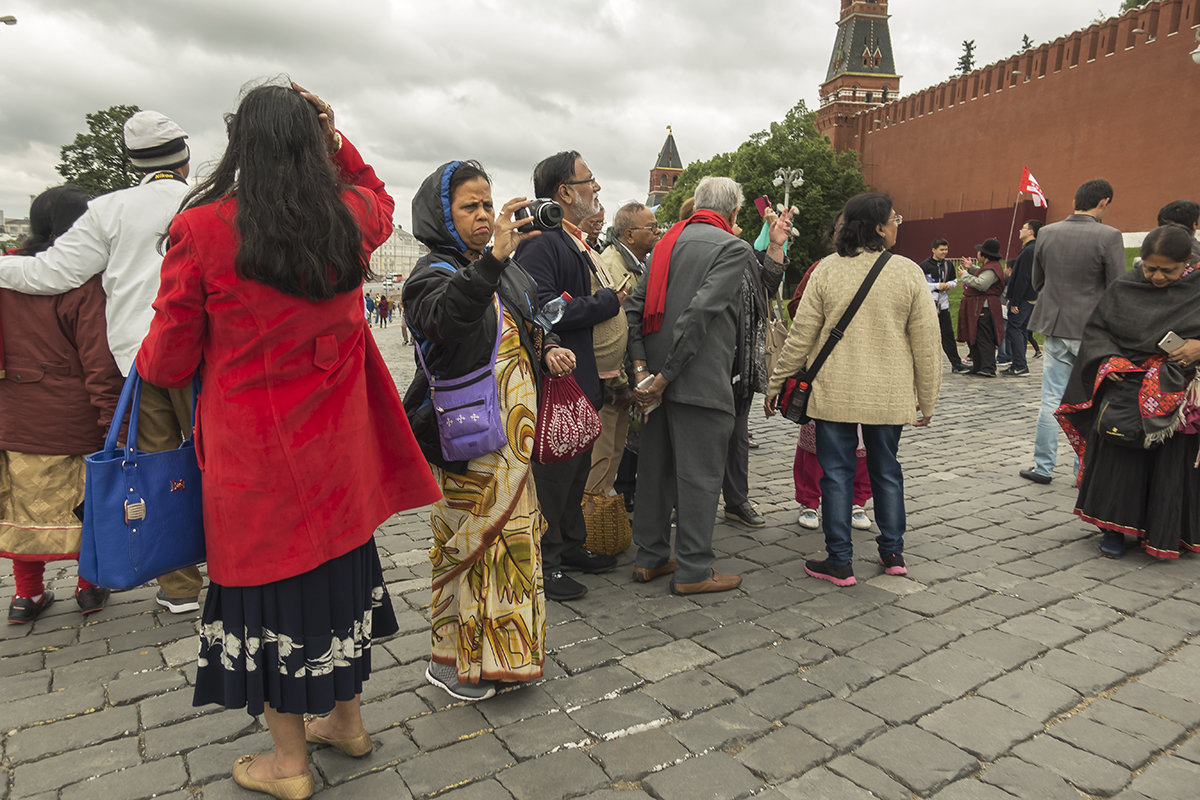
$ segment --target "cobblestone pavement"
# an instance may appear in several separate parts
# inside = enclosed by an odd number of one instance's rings
[[[613,574],[581,577],[591,592],[579,602],[549,604],[548,661],[544,679],[476,705],[454,703],[422,679],[428,653],[427,516],[419,511],[395,516],[377,534],[402,631],[374,648],[375,669],[363,695],[365,720],[377,747],[361,761],[321,747],[311,753],[318,784],[326,797],[555,800],[580,795],[606,800],[725,798],[1008,800],[1095,797],[1193,799],[1200,793],[1200,642],[1200,558],[1158,563],[1136,551],[1116,562],[1098,557],[1096,536],[1070,514],[1073,492],[1061,474],[1049,487],[1026,483],[1015,474],[1029,465],[1042,362],[1032,359],[1029,378],[988,381],[948,375],[933,427],[906,430],[901,443],[909,511],[908,578],[882,575],[869,533],[857,533],[859,586],[844,590],[804,576],[803,558],[822,554],[822,534],[798,529],[790,475],[796,428],[783,420],[753,419],[752,497],[770,524],[752,531],[720,519],[715,535],[720,570],[745,575],[741,591],[690,598],[670,596],[665,580],[644,585],[630,582],[631,551]],[[154,605],[150,586],[115,595],[109,607],[84,624],[70,598],[74,568],[51,570],[60,600],[32,627],[7,626],[0,634],[0,798],[250,798],[229,777],[235,757],[271,747],[263,724],[244,713],[190,705],[196,655],[195,616],[173,616]],[[402,387],[413,370],[397,326],[375,333]],[[6,573],[0,591],[7,603],[13,582]]]

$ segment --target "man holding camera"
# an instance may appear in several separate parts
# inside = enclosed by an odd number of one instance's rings
[[[577,364],[574,377],[595,408],[602,406],[602,384],[593,342],[595,327],[620,315],[626,294],[605,286],[593,290],[593,278],[604,284],[580,226],[584,219],[599,212],[599,184],[578,151],[563,151],[536,164],[533,175],[535,196],[555,200],[563,209],[563,225],[521,243],[514,256],[538,284],[538,305],[543,305],[567,292],[570,297],[562,316],[554,326],[563,346],[574,352]],[[549,465],[532,465],[538,499],[548,526],[541,540],[546,598],[561,601],[584,597],[587,587],[562,573],[564,569],[593,573],[608,572],[616,567],[615,557],[593,553],[585,548],[586,531],[581,504],[591,462],[591,448],[569,460]],[[619,345],[623,356],[624,338]]]

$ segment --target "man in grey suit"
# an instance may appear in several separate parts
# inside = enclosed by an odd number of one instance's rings
[[[1126,272],[1122,232],[1101,222],[1113,198],[1113,188],[1106,179],[1094,179],[1084,183],[1076,191],[1074,205],[1075,212],[1062,221],[1042,227],[1037,236],[1032,275],[1033,285],[1039,294],[1029,327],[1046,335],[1041,405],[1037,422],[1033,467],[1019,472],[1022,477],[1037,483],[1049,484],[1056,462],[1059,427],[1053,416],[1059,405],[1078,352],[1085,324],[1109,285]]]
[[[644,582],[675,572],[670,589],[679,595],[732,590],[741,584],[741,576],[717,573],[713,568],[712,537],[728,444],[734,423],[734,399],[731,374],[737,330],[737,313],[743,269],[754,256],[749,244],[733,235],[731,227],[744,198],[740,186],[730,178],[704,177],[696,188],[694,216],[676,226],[657,244],[651,265],[626,304],[635,385],[653,376],[649,389],[637,389],[638,404],[643,410],[660,401],[662,406],[649,412],[641,431],[637,496],[632,533],[637,547],[633,579]],[[677,509],[676,558],[671,558],[671,509]]]

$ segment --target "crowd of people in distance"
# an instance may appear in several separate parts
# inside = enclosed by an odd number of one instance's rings
[[[904,427],[933,423],[947,356],[951,372],[987,377],[1029,374],[1026,345],[1045,355],[1033,466],[1020,475],[1040,485],[1052,481],[1060,425],[1078,455],[1076,514],[1101,530],[1101,553],[1121,557],[1129,535],[1159,559],[1200,549],[1200,244],[1200,206],[1185,200],[1167,205],[1127,273],[1120,232],[1101,223],[1114,191],[1103,179],[1080,185],[1073,214],[1052,225],[1029,219],[1020,229],[1021,251],[1008,267],[995,237],[976,245],[980,260],[952,261],[944,238],[922,265],[892,252],[903,219],[889,196],[870,192],[849,197],[828,230],[829,255],[808,267],[794,293],[787,338],[773,339],[772,298],[787,274],[794,209],[764,209],[759,250],[740,237],[741,187],[729,177],[704,176],[669,229],[640,202],[622,205],[606,228],[598,178],[574,149],[545,157],[533,167],[533,196],[561,211],[561,223],[529,220],[530,199],[493,200],[491,176],[478,160],[451,160],[432,170],[411,199],[413,233],[429,250],[408,273],[398,294],[364,295],[371,253],[393,232],[394,199],[335,121],[331,104],[295,83],[250,88],[227,119],[228,147],[209,174],[190,188],[187,133],[159,111],[138,111],[123,126],[127,155],[146,177],[136,186],[92,199],[68,185],[37,196],[29,213],[34,236],[0,260],[0,551],[14,562],[9,624],[32,624],[56,599],[43,578],[46,562],[79,558],[85,455],[100,448],[127,375],[145,379],[134,451],[163,452],[194,436],[202,472],[208,589],[197,566],[161,576],[155,602],[173,614],[200,612],[194,700],[264,716],[275,749],[233,763],[238,785],[280,798],[305,798],[315,790],[306,744],[327,745],[354,759],[373,752],[359,704],[375,641],[399,629],[374,539],[375,528],[398,511],[429,506],[431,581],[429,682],[457,700],[478,701],[544,675],[548,601],[580,601],[589,589],[571,574],[612,572],[619,559],[590,548],[584,504],[607,499],[632,512],[632,580],[686,596],[737,590],[743,578],[719,571],[712,541],[717,513],[746,528],[767,524],[749,498],[749,418],[757,393],[770,417],[810,389],[792,468],[801,529],[823,529],[825,554],[805,561],[805,573],[843,588],[856,584],[855,569],[905,576],[906,509],[899,449]],[[537,459],[538,420],[549,381],[569,376],[600,421],[600,438],[564,460]],[[418,368],[402,400],[369,328],[399,321]],[[84,616],[103,610],[110,592],[79,577],[73,597]],[[875,554],[855,564],[853,532],[875,526]],[[450,408],[446,392],[466,387],[478,398]],[[956,333],[950,310],[962,286]]]

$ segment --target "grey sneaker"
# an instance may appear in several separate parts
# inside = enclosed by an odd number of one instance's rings
[[[440,688],[456,699],[471,702],[485,700],[495,695],[495,687],[492,681],[481,681],[477,684],[459,682],[457,675],[457,671],[455,667],[440,664],[431,660],[425,674],[427,679],[431,684]]]
[[[174,614],[181,614],[200,610],[199,596],[188,597],[184,598],[168,598],[161,588],[155,598],[156,602]]]

